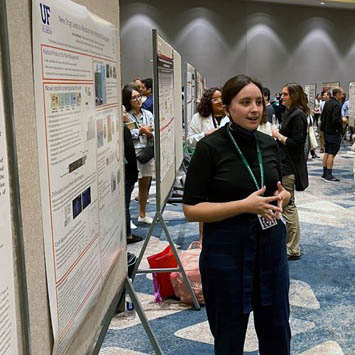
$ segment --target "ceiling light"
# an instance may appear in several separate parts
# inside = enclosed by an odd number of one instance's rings
[[[320,5],[325,5],[325,2],[321,1],[323,2],[320,2]]]

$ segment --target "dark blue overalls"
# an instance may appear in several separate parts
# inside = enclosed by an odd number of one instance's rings
[[[253,310],[256,331],[259,339],[259,351],[261,355],[289,355],[291,334],[289,323],[289,302],[288,298],[289,284],[288,262],[286,252],[286,231],[284,223],[279,220],[277,225],[262,231],[259,221],[255,215],[242,215],[219,222],[204,224],[202,252],[200,258],[200,269],[208,319],[211,331],[215,340],[215,355],[236,355],[243,354],[243,350],[249,314]]]

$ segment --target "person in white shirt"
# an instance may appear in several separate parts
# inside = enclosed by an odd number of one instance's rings
[[[198,112],[194,114],[188,126],[187,143],[190,148],[195,148],[198,141],[204,137],[212,133],[219,128],[225,125],[230,119],[225,115],[224,108],[222,101],[222,93],[220,87],[214,87],[209,89],[205,90],[199,103],[197,109]]]

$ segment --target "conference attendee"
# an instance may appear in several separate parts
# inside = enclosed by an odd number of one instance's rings
[[[335,157],[340,148],[342,129],[342,123],[346,122],[346,118],[341,116],[341,104],[340,104],[343,94],[343,88],[337,87],[332,89],[332,97],[326,102],[322,111],[321,122],[322,124],[321,129],[324,133],[325,145],[325,153],[323,156],[323,172],[322,179],[326,181],[336,182],[340,180],[332,175],[332,170]]]
[[[270,91],[268,88],[264,87],[263,90],[263,94],[266,105],[267,120],[272,124],[273,122],[273,116],[275,115],[275,111],[273,107],[270,102]]]
[[[315,98],[314,108],[313,112],[313,116],[315,124],[316,124],[317,130],[319,130],[319,123],[318,123],[321,113],[320,108],[321,98],[321,94],[317,94]]]
[[[291,195],[290,203],[284,208],[283,215],[286,221],[287,235],[287,252],[289,260],[297,260],[301,258],[300,239],[300,227],[297,209],[295,202],[295,190],[302,191],[308,186],[308,174],[304,149],[307,136],[307,116],[310,112],[306,100],[306,96],[301,86],[296,83],[285,84],[282,90],[282,103],[287,108],[279,131],[273,127],[273,135],[278,141],[281,152],[282,174],[282,185]]]
[[[141,241],[142,237],[132,234],[131,227],[131,220],[129,206],[130,208],[131,195],[138,178],[137,160],[136,159],[135,150],[130,130],[125,123],[128,123],[129,121],[125,106],[122,106],[122,112],[121,110],[122,118],[124,123],[123,127],[124,131],[124,164],[125,170],[125,202],[126,224],[126,236],[127,244],[134,243]]]
[[[325,144],[324,137],[324,133],[322,129],[322,121],[320,122],[319,133],[320,153],[324,153],[324,148]],[[320,103],[320,114],[322,114],[322,112],[325,102],[329,100],[331,96],[331,93],[328,91],[323,91],[321,95],[322,100]]]
[[[154,131],[154,121],[152,113],[150,111],[142,109],[141,94],[133,87],[127,84],[122,91],[122,101],[127,110],[129,120],[134,126],[131,132],[135,149],[137,155],[146,147],[153,145]],[[139,212],[138,222],[150,224],[152,223],[152,218],[146,215],[146,206],[150,181],[154,173],[154,158],[152,157],[148,162],[144,163],[137,161],[138,173],[138,190]]]
[[[284,223],[279,219],[283,206],[287,205],[290,195],[281,185],[281,168],[278,145],[273,138],[256,130],[265,111],[265,106],[261,84],[245,75],[239,75],[227,81],[222,90],[224,103],[231,122],[198,142],[187,173],[183,202],[184,213],[189,221],[204,221],[203,244],[200,259],[200,269],[204,296],[209,325],[214,338],[215,355],[242,355],[249,315],[252,310],[259,341],[259,354],[290,354],[289,302],[288,298],[289,280],[286,250],[286,231]]]
[[[189,147],[194,148],[199,140],[204,137],[212,133],[219,128],[223,126],[230,120],[226,117],[222,101],[222,93],[220,87],[214,87],[209,89],[205,90],[197,107],[197,113],[194,114],[188,126],[187,141]]]
[[[194,114],[188,126],[187,142],[189,147],[190,148],[194,149],[198,141],[202,138],[212,133],[229,122],[229,118],[225,114],[222,98],[221,88],[217,87],[212,87],[212,88],[205,90],[197,107],[197,113]],[[199,241],[202,242],[203,224],[201,221],[199,224]]]
[[[132,86],[141,94],[141,99],[142,103],[144,103],[147,97],[143,94],[143,83],[141,79],[141,78],[138,77],[134,79],[130,84]]]
[[[146,78],[148,79],[143,79],[142,82],[143,85],[141,93],[147,98],[142,105],[142,108],[149,111],[153,114],[153,91],[152,86],[153,82],[151,78]]]
[[[353,132],[351,128],[348,124],[349,118],[349,100],[346,100],[346,95],[344,92],[344,102],[342,105],[341,113],[342,117],[345,117],[346,121],[344,119],[343,123],[343,127],[342,136],[344,136],[344,140],[346,140],[346,132],[349,127],[350,138],[349,136],[349,139],[350,143],[352,140],[352,134]]]

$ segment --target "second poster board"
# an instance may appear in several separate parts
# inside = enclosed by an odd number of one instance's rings
[[[157,211],[162,212],[166,201],[174,184],[176,175],[175,158],[176,145],[175,141],[176,111],[176,105],[175,101],[176,93],[176,89],[179,84],[175,82],[174,76],[176,61],[174,63],[174,50],[164,39],[160,37],[154,28],[152,32],[153,38],[153,56],[154,88],[155,135],[154,139],[156,167],[157,192],[156,190]]]

